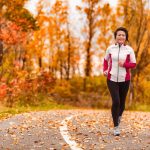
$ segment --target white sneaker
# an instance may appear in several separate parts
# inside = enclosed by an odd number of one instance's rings
[[[119,136],[120,135],[120,131],[118,126],[114,127],[114,134],[115,136]]]

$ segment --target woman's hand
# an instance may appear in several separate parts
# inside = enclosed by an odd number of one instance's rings
[[[103,72],[104,76],[107,76],[108,75],[108,71],[107,70]]]
[[[122,67],[123,67],[124,63],[124,61],[119,61],[119,66]]]

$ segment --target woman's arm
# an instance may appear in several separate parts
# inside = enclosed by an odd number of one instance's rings
[[[136,63],[128,62],[130,63],[125,62],[123,65],[123,67],[127,68],[127,69],[131,68],[135,68],[136,67]]]
[[[123,68],[124,67],[128,69],[131,68],[135,68],[136,66],[136,60],[135,55],[133,49],[131,49],[131,52],[129,56],[129,61],[125,61],[123,64]]]
[[[103,74],[107,76],[108,65],[109,55],[109,50],[107,48],[103,62]]]
[[[103,66],[103,72],[107,70],[108,68],[108,62],[104,57]]]

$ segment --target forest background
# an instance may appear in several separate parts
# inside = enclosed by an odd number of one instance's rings
[[[99,0],[75,0],[73,6],[70,0],[54,0],[56,1],[40,0],[36,2],[36,12],[34,15],[26,8],[27,0],[0,0],[0,105],[11,108],[30,107],[40,107],[45,106],[58,108],[65,105],[70,107],[91,108],[110,108],[111,104],[111,100],[106,83],[106,77],[103,76],[102,69],[103,58],[108,45],[114,43],[113,33],[117,27],[122,26],[126,27],[129,32],[129,43],[134,49],[137,61],[137,65],[136,69],[132,70],[132,78],[126,104],[126,109],[150,111],[150,25],[150,19],[149,0],[118,0],[118,4],[115,8],[105,1]]]

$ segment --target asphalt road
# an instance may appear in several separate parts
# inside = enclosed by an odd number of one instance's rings
[[[99,150],[103,149],[110,150],[150,150],[150,112],[133,112],[125,111],[120,125],[121,135],[117,137],[113,136],[113,126],[112,121],[111,114],[109,110],[52,110],[50,111],[46,111],[26,113],[22,114],[16,115],[8,119],[2,120],[0,122],[0,150],[72,150]]]

